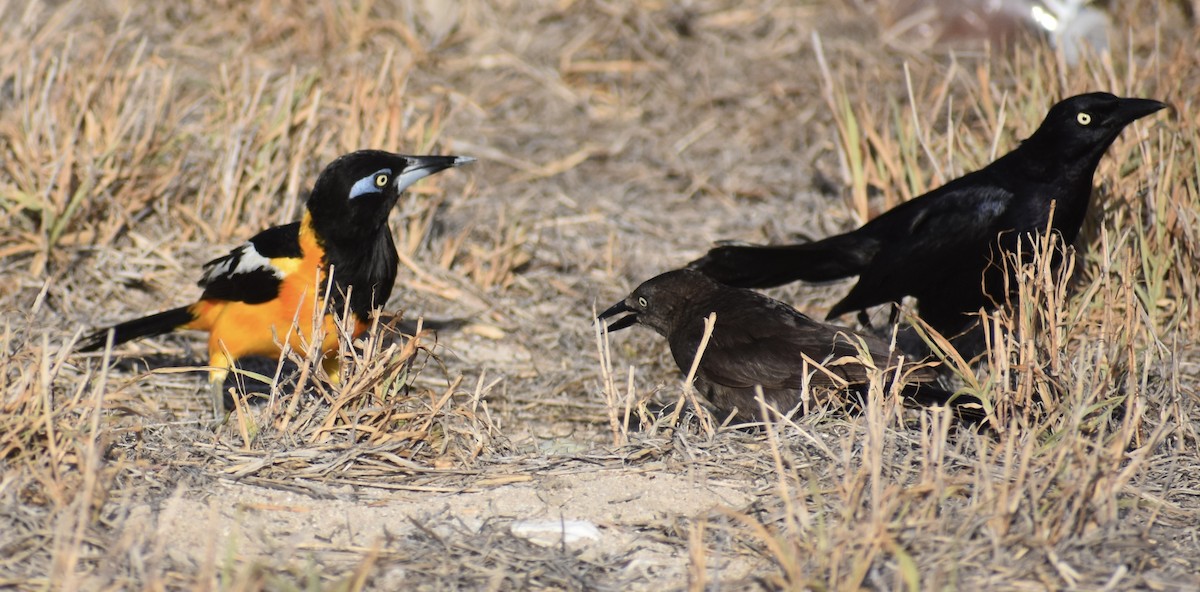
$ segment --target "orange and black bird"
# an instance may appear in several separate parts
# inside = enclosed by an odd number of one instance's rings
[[[720,245],[687,266],[721,282],[736,287],[764,288],[796,281],[821,282],[859,276],[852,290],[828,312],[828,319],[911,296],[917,299],[921,318],[948,338],[966,331],[973,323],[972,314],[1006,301],[1008,280],[999,263],[1024,243],[1028,252],[1029,237],[1039,235],[1049,226],[1068,244],[1075,241],[1088,210],[1094,173],[1102,156],[1126,126],[1169,105],[1152,99],[1124,98],[1101,92],[1072,96],[1052,106],[1039,128],[1016,148],[990,164],[887,211],[853,231],[809,243],[776,246]]]
[[[759,387],[766,403],[781,413],[803,412],[807,394],[846,389],[855,399],[851,406],[860,402],[873,370],[861,360],[865,352],[887,381],[902,380],[900,392],[905,402],[923,406],[949,405],[960,419],[975,423],[985,420],[980,399],[965,395],[957,396],[935,385],[939,373],[930,365],[901,365],[902,359],[883,339],[811,319],[787,304],[750,290],[725,286],[694,270],[668,271],[641,284],[631,294],[599,315],[601,321],[626,313],[606,326],[610,333],[640,323],[666,337],[672,355],[681,372],[689,372],[703,338],[707,316],[716,313],[712,333],[698,365],[694,386],[724,417],[735,412],[738,420],[762,420],[759,406],[755,399]]]
[[[326,371],[336,380],[338,361],[338,331],[335,317],[347,311],[354,336],[365,332],[372,312],[387,303],[397,276],[399,259],[387,218],[402,192],[418,180],[443,170],[471,163],[474,158],[458,156],[411,156],[367,149],[338,157],[321,172],[306,202],[306,211],[301,221],[264,230],[228,254],[205,264],[198,284],[204,290],[196,303],[114,325],[87,336],[79,349],[86,352],[104,348],[109,339],[115,344],[183,329],[207,331],[211,392],[216,419],[223,417],[221,386],[234,362],[243,356],[281,356],[283,344],[302,352],[311,343],[318,318],[324,335],[320,346]]]

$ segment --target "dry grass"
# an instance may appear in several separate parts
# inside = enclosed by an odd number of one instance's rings
[[[1114,4],[1113,52],[1069,66],[1031,35],[989,47],[927,43],[907,1],[843,7],[766,2],[620,3],[403,2],[99,3],[76,1],[0,5],[0,268],[0,452],[0,585],[22,588],[275,589],[508,589],[787,588],[1186,589],[1198,586],[1200,323],[1200,140],[1193,24],[1175,4]],[[960,430],[944,414],[906,412],[879,391],[861,418],[818,413],[753,431],[731,430],[685,404],[655,415],[658,402],[684,403],[690,396],[658,337],[634,330],[607,341],[590,324],[591,315],[649,276],[692,259],[716,239],[779,240],[836,233],[994,158],[1033,130],[1055,99],[1094,88],[1167,100],[1177,109],[1130,126],[1101,162],[1091,217],[1068,267],[1055,274],[1038,258],[1019,273],[1022,308],[989,319],[994,347],[974,368],[945,352],[961,388],[985,399],[997,430],[983,435]],[[303,352],[263,368],[265,403],[240,402],[231,423],[215,432],[199,425],[206,417],[199,341],[189,334],[147,340],[90,358],[69,353],[82,330],[188,301],[198,266],[268,225],[295,220],[317,170],[338,154],[361,147],[472,155],[482,162],[423,181],[393,214],[403,278],[387,311],[404,315],[351,348],[337,388]],[[508,525],[529,516],[596,521],[603,538],[581,546],[539,546],[509,533]],[[818,315],[847,288],[842,285],[785,287],[774,294]],[[594,502],[587,477],[618,474],[630,491]],[[625,506],[675,510],[619,515]],[[528,492],[534,506],[505,505]],[[675,488],[651,496],[655,479]]]

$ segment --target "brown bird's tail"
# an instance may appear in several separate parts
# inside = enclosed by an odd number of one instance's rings
[[[951,392],[928,383],[909,383],[903,387],[901,393],[906,401],[922,407],[945,406],[951,409],[956,418],[964,422],[975,425],[986,425],[986,413],[981,401],[977,397],[960,394],[956,396]]]
[[[761,246],[732,244],[715,247],[704,256],[688,264],[688,268],[698,271],[725,285],[746,288],[763,288],[781,285],[795,281],[818,282],[831,281],[860,274],[869,260],[858,237],[851,233],[831,237],[817,242],[778,246]]]
[[[109,331],[113,332],[113,346],[138,338],[169,333],[194,321],[196,317],[189,307],[184,306],[118,324],[112,327],[96,331],[84,338],[77,350],[81,352],[95,351],[104,348],[107,341]]]

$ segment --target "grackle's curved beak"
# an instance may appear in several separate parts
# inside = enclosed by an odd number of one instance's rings
[[[616,320],[607,326],[607,331],[612,332],[627,328],[637,323],[638,318],[636,313],[623,299],[600,314],[597,319],[602,321],[618,314],[628,312],[629,314]]]

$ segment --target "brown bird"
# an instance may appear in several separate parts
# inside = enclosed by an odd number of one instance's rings
[[[803,408],[806,383],[814,391],[848,388],[862,395],[874,369],[863,363],[864,354],[890,380],[900,380],[905,401],[923,406],[951,404],[960,418],[976,422],[984,419],[979,399],[968,396],[956,396],[932,384],[938,373],[929,365],[908,365],[880,338],[816,321],[786,304],[750,290],[725,286],[692,269],[666,272],[641,284],[629,296],[598,315],[601,321],[622,313],[630,313],[607,325],[610,333],[640,323],[666,337],[677,366],[686,373],[691,367],[704,332],[706,317],[715,312],[716,318],[712,334],[697,369],[695,387],[723,416],[736,412],[738,420],[761,420],[760,408],[755,399],[757,387],[761,387],[766,403],[783,413]]]

